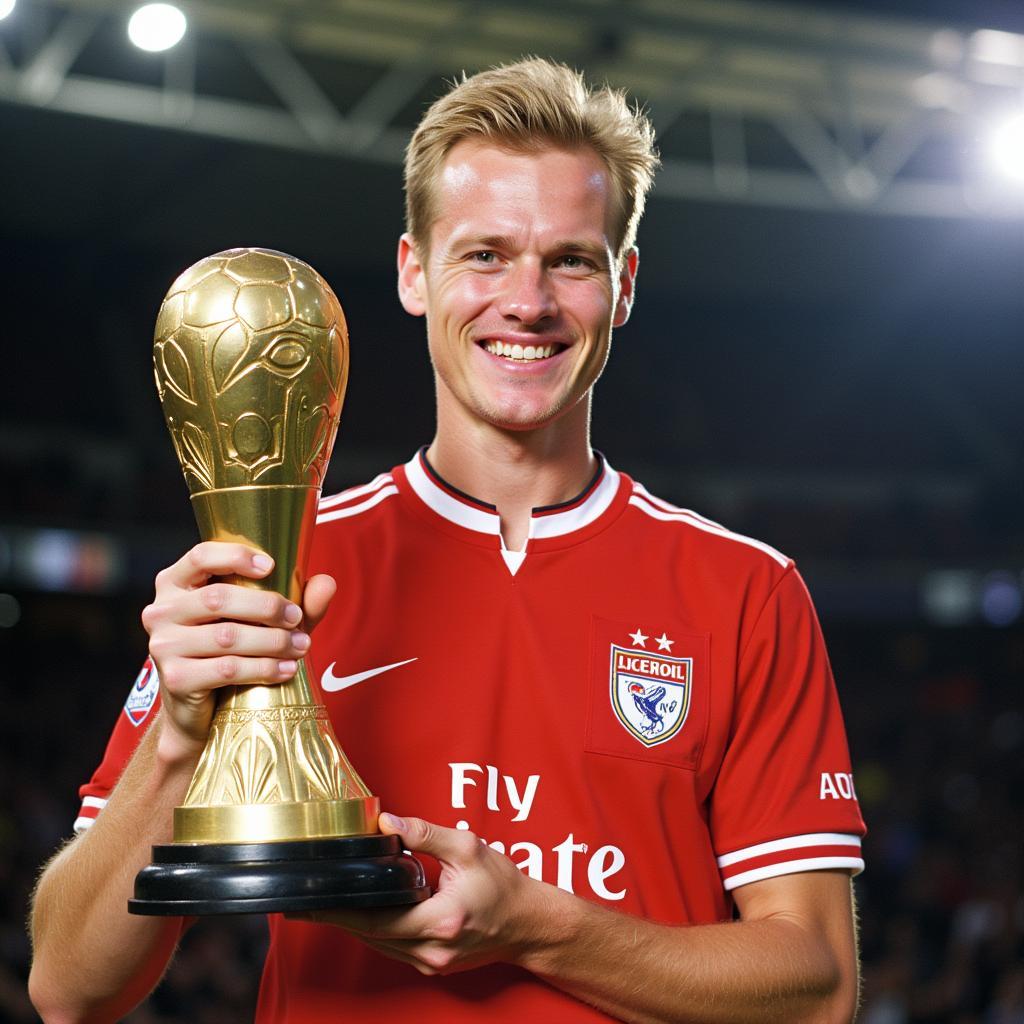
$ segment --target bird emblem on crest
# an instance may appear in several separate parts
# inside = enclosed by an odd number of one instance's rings
[[[669,649],[670,643],[660,642],[661,651],[650,651],[638,638],[648,639],[639,628],[629,636],[638,646],[627,647],[612,643],[610,653],[610,696],[613,711],[620,724],[639,742],[648,747],[666,742],[678,733],[685,722],[690,707],[692,667],[692,658],[674,657],[662,652]]]

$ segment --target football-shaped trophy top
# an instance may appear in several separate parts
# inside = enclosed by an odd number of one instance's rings
[[[160,308],[154,335],[154,367],[158,391],[172,439],[191,493],[263,485],[320,487],[335,435],[348,374],[348,336],[343,310],[327,282],[307,263],[274,250],[238,247],[202,259],[180,275],[171,286]]]

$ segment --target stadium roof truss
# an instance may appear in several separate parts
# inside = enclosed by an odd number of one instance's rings
[[[939,217],[1024,217],[1024,199],[995,186],[974,154],[984,122],[1020,104],[1024,81],[1024,35],[741,0],[562,0],[431,0],[198,0],[185,6],[191,27],[183,42],[165,54],[145,54],[130,47],[124,29],[130,6],[116,0],[22,0],[15,15],[0,25],[0,102],[389,165],[400,163],[411,125],[448,76],[532,53],[554,56],[623,87],[647,106],[658,131],[665,166],[656,184],[659,197]]]

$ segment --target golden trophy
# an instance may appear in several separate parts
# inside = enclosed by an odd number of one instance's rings
[[[337,429],[348,373],[348,336],[343,311],[331,288],[310,266],[285,254],[263,249],[231,249],[199,261],[175,280],[161,305],[154,336],[154,366],[158,393],[203,539],[242,542],[266,552],[276,560],[272,575],[261,581],[230,577],[232,584],[277,591],[301,605],[309,548],[322,482]],[[416,902],[429,896],[420,863],[402,851],[398,839],[377,832],[378,803],[353,769],[336,740],[324,705],[316,700],[303,661],[293,679],[281,685],[247,685],[222,689],[206,746],[182,806],[175,808],[173,843],[152,848],[154,861],[137,875],[130,912],[157,916],[313,910],[326,907],[391,905]]]

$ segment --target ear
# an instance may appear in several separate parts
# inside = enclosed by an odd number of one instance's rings
[[[412,236],[407,231],[399,239],[397,255],[398,291],[401,303],[407,312],[415,316],[424,316],[426,309],[424,278],[424,268],[421,262]]]
[[[623,261],[622,267],[619,272],[618,285],[618,295],[613,318],[613,326],[617,328],[622,326],[628,321],[635,294],[635,281],[638,267],[639,255],[638,250],[634,245],[627,253]]]

